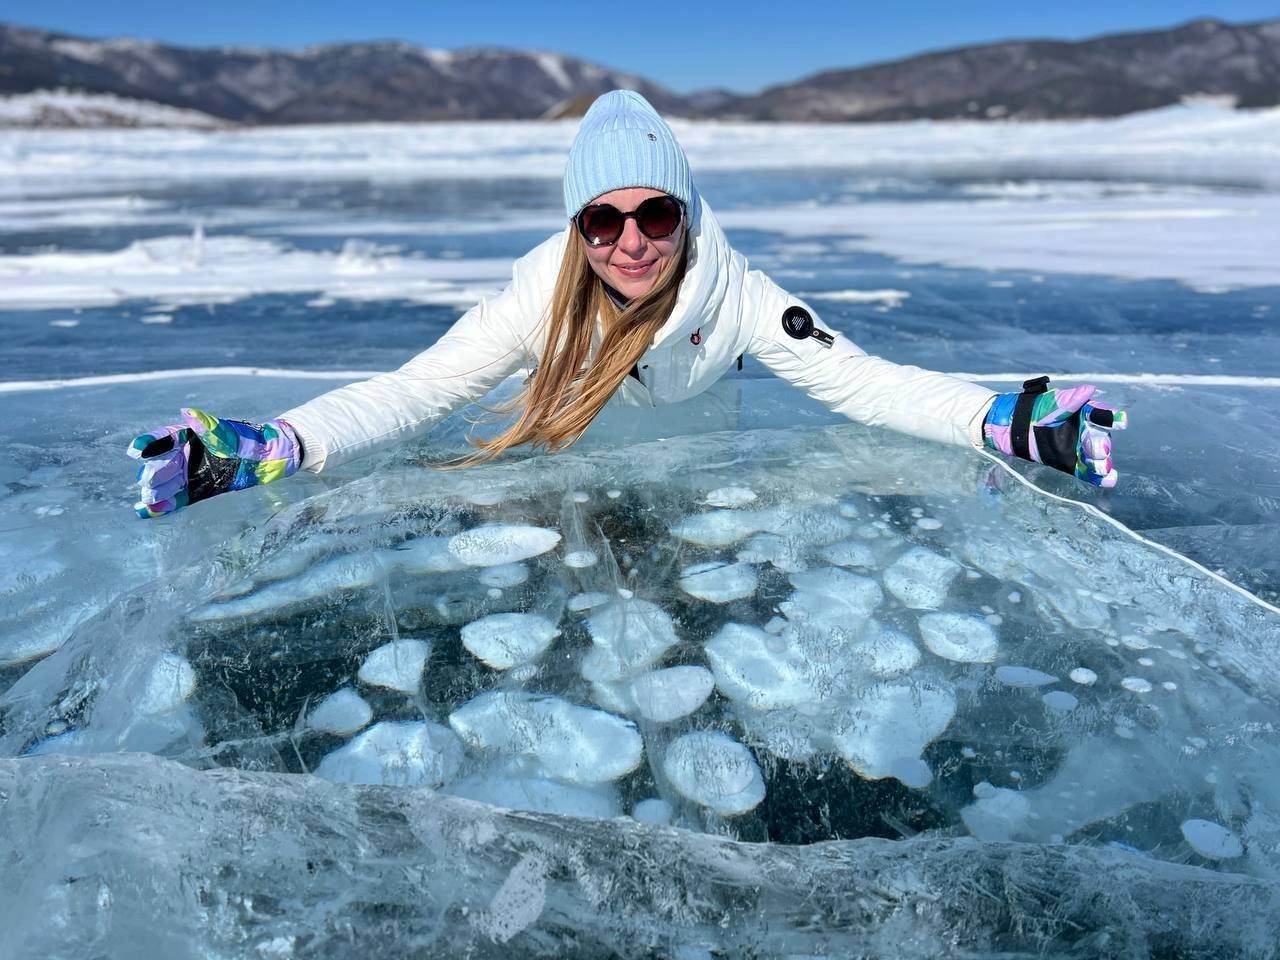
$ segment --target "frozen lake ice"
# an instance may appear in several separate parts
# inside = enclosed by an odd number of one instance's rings
[[[573,451],[440,473],[429,466],[463,450],[464,415],[440,425],[425,443],[329,473],[217,499],[155,523],[134,520],[125,443],[187,403],[255,419],[419,350],[506,273],[510,260],[557,226],[559,126],[516,125],[505,147],[522,180],[490,180],[485,131],[467,131],[476,169],[449,168],[433,128],[376,128],[368,136],[424,163],[416,178],[328,138],[308,160],[279,151],[295,134],[0,134],[0,332],[6,343],[0,499],[0,838],[10,884],[7,937],[31,954],[322,955],[378,930],[372,957],[426,950],[482,955],[739,953],[948,955],[1268,955],[1280,933],[1280,613],[1280,525],[1280,348],[1271,155],[1280,115],[1189,109],[1072,126],[1052,151],[1017,126],[838,128],[804,171],[789,163],[817,128],[787,128],[786,151],[751,128],[725,131],[745,144],[738,170],[713,162],[708,130],[685,129],[701,187],[739,248],[867,350],[1008,387],[1025,373],[1092,374],[1134,422],[1117,444],[1122,486],[1104,493],[1034,468],[1014,468],[1059,502],[981,457],[840,422],[752,365],[695,401],[657,411],[612,410]],[[891,166],[907,154],[935,159],[891,176],[869,161],[837,163],[838,148]],[[195,143],[204,147],[189,177],[172,175]],[[48,174],[51,155],[84,172]],[[1009,161],[975,173],[974,155]],[[1183,552],[1227,583],[1157,546]]]

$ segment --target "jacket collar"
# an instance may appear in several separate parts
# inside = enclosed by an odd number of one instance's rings
[[[670,317],[655,335],[652,346],[656,348],[689,336],[713,320],[725,298],[728,287],[731,257],[731,249],[713,213],[695,190],[689,209],[690,218],[689,259],[676,304]]]

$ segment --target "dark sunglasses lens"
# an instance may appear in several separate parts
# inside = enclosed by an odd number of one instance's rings
[[[623,231],[624,218],[618,209],[610,205],[604,204],[586,208],[579,217],[579,230],[588,243],[594,246],[615,243]]]
[[[680,224],[681,216],[681,209],[678,202],[671,197],[664,196],[647,199],[636,209],[636,224],[644,234],[651,239],[662,239],[674,233]]]

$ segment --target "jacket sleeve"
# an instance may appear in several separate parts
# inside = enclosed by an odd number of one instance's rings
[[[865,353],[843,335],[826,329],[810,306],[784,291],[760,271],[750,271],[744,279],[744,320],[753,330],[748,351],[775,374],[800,388],[832,410],[863,424],[883,426],[906,434],[952,444],[981,446],[983,419],[996,393],[974,383],[914,366],[900,365]],[[792,306],[807,310],[818,329],[831,333],[833,340],[829,346],[812,337],[797,339],[788,334],[782,324],[783,313]]]
[[[303,468],[314,473],[421,435],[453,411],[476,400],[535,357],[541,345],[535,341],[542,335],[542,321],[558,268],[564,238],[559,234],[515,262],[512,282],[497,296],[483,300],[461,317],[443,337],[395,371],[330,391],[279,416],[294,428],[303,446]]]

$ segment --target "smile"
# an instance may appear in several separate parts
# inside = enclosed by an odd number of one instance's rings
[[[615,268],[625,276],[632,277],[640,277],[645,275],[650,269],[656,261],[652,261],[647,263],[637,265],[633,267],[629,267],[615,264]]]

